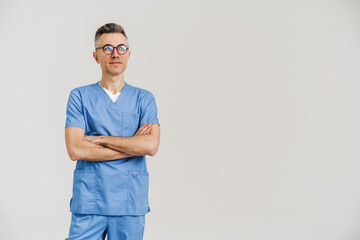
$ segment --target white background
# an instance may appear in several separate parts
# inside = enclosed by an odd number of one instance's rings
[[[158,153],[153,157],[146,157],[150,175],[150,213],[146,215],[145,240],[223,239],[270,240],[360,240],[360,109],[360,2],[347,0],[329,1],[312,0],[300,1],[279,0],[237,1],[154,1],[20,1],[0,0],[0,87],[1,119],[0,214],[0,239],[29,240],[63,239],[67,237],[70,224],[69,202],[72,194],[72,175],[75,164],[68,156],[65,148],[64,131],[67,98],[71,89],[101,80],[101,72],[92,55],[95,30],[109,22],[119,23],[125,28],[132,52],[124,78],[128,83],[151,91],[156,99],[161,130],[161,141]]]

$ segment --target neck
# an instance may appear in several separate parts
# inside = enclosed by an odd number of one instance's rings
[[[115,94],[121,91],[125,84],[124,77],[124,73],[122,73],[118,75],[103,75],[101,79],[100,84],[102,87],[107,89],[113,93],[114,94]]]

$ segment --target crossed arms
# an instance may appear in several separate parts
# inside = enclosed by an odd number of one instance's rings
[[[65,138],[68,155],[72,161],[82,160],[91,161],[104,161],[120,159],[135,156],[149,155],[154,156],[157,152],[160,140],[160,128],[158,124],[153,124],[155,125],[145,123],[144,125],[140,127],[135,135],[131,137],[101,136],[85,136],[85,130],[77,127],[65,127]]]

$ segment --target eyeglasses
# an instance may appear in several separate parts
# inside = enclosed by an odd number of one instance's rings
[[[105,54],[110,55],[113,53],[115,47],[109,44],[105,45],[103,47],[99,47],[94,50],[96,50],[102,48]],[[129,47],[128,47],[123,44],[121,44],[116,47],[117,51],[120,55],[122,55],[126,53],[128,51]]]

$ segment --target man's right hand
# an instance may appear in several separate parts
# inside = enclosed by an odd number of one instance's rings
[[[146,123],[140,127],[134,136],[142,135],[146,135],[150,134],[152,126],[152,124],[150,123]]]

